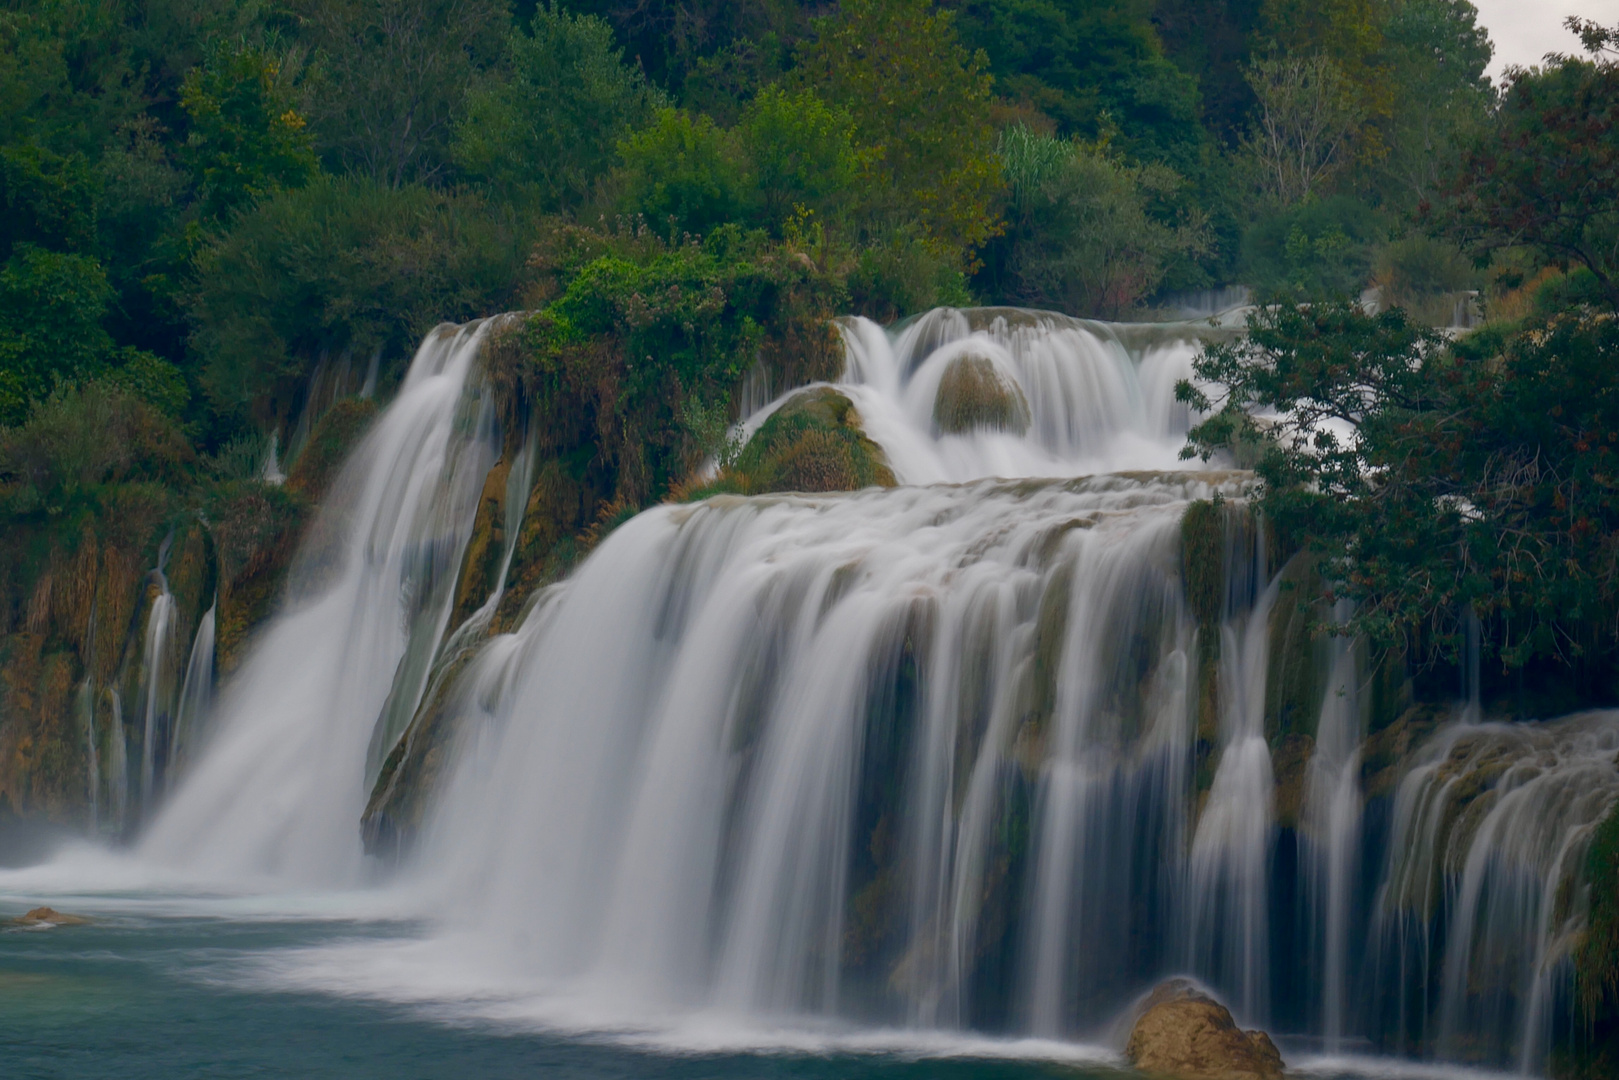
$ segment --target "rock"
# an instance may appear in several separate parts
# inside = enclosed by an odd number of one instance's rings
[[[1030,424],[1030,411],[1021,389],[1001,372],[988,357],[966,353],[951,361],[941,379],[935,400],[934,419],[942,433],[960,433],[975,429],[1000,430],[1022,435]]]
[[[715,479],[695,482],[672,493],[674,501],[689,501],[724,492],[747,495],[787,492],[821,493],[858,490],[870,486],[894,487],[896,481],[881,448],[864,434],[859,413],[847,396],[830,386],[804,388],[783,403],[759,428],[733,461]]]
[[[1189,981],[1178,978],[1159,985],[1140,1006],[1140,1014],[1130,1034],[1125,1053],[1131,1064],[1142,1071],[1188,1080],[1279,1080],[1285,1069],[1278,1051],[1265,1032],[1239,1030],[1228,1010]]]
[[[44,925],[55,926],[84,925],[93,921],[85,917],[57,912],[53,908],[43,906],[31,910],[13,920],[14,924],[25,926],[37,926]]]

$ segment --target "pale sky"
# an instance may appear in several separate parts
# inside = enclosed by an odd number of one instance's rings
[[[1496,79],[1508,64],[1527,66],[1540,62],[1544,54],[1552,51],[1584,55],[1579,40],[1562,26],[1563,19],[1572,14],[1595,20],[1609,26],[1619,23],[1619,0],[1472,0],[1479,12],[1479,20],[1487,29],[1495,51],[1488,73]]]

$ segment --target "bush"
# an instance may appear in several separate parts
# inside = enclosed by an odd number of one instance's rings
[[[382,354],[384,378],[397,373],[428,329],[442,321],[459,321],[504,310],[522,286],[525,245],[520,223],[475,195],[411,187],[388,190],[360,179],[322,179],[301,190],[282,192],[252,208],[198,254],[198,279],[188,305],[204,386],[216,408],[228,415],[255,413],[265,421],[278,402],[294,401],[321,354]]]
[[[851,491],[870,486],[894,487],[895,479],[880,447],[864,435],[859,414],[846,396],[831,387],[817,387],[795,394],[767,419],[714,480],[675,493],[682,502],[722,493],[753,495],[775,492],[826,492]]]
[[[1374,281],[1381,291],[1383,300],[1387,305],[1404,307],[1418,320],[1434,325],[1449,325],[1454,310],[1454,294],[1479,285],[1479,275],[1470,262],[1453,244],[1421,234],[1414,233],[1384,246],[1376,255]]]
[[[623,161],[624,207],[632,214],[640,214],[672,238],[682,231],[698,236],[721,224],[746,220],[744,170],[733,140],[707,116],[672,108],[662,108],[650,126],[629,136],[618,147]]]
[[[1242,240],[1242,270],[1246,281],[1262,295],[1281,295],[1303,300],[1358,295],[1369,281],[1373,254],[1384,232],[1376,211],[1350,196],[1333,196],[1305,202],[1291,209],[1269,212],[1248,229]]]
[[[22,243],[0,269],[0,423],[19,423],[27,414],[29,405],[60,386],[98,373],[113,345],[102,325],[112,293],[101,263],[88,255],[55,253]]]
[[[170,418],[118,387],[95,381],[83,387],[62,389],[36,405],[22,425],[0,429],[0,479],[10,515],[56,517],[85,502],[98,503],[98,494],[111,485],[138,483],[187,484],[195,457]]]
[[[762,232],[747,233],[733,225],[714,230],[703,242],[666,243],[644,228],[614,234],[570,227],[558,230],[539,261],[552,276],[558,297],[526,323],[513,348],[497,348],[494,375],[509,400],[521,400],[540,423],[541,452],[570,460],[575,454],[600,500],[642,505],[661,496],[716,447],[724,426],[711,421],[715,413],[730,417],[743,374],[763,363],[779,386],[835,377],[842,364],[841,348],[829,321],[846,299],[836,280],[770,242]]]
[[[986,280],[994,291],[1011,300],[1085,316],[1116,318],[1134,308],[1157,288],[1172,260],[1197,254],[1206,247],[1207,229],[1201,217],[1186,217],[1177,222],[1164,222],[1152,213],[1152,199],[1170,197],[1183,184],[1180,177],[1164,166],[1130,166],[1100,146],[1040,135],[1019,124],[1003,133],[999,155],[1010,190],[1007,233],[988,252]]]

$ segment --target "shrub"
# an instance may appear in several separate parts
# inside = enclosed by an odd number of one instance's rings
[[[1002,134],[1000,160],[1009,184],[1008,231],[987,253],[987,278],[998,293],[1016,301],[1085,316],[1116,318],[1135,307],[1158,287],[1172,259],[1198,254],[1207,246],[1207,229],[1200,216],[1165,222],[1153,213],[1152,200],[1173,195],[1182,179],[1163,165],[1131,166],[1098,145],[1040,135],[1019,124]]]
[[[661,108],[650,126],[624,139],[619,148],[623,163],[624,205],[629,212],[641,215],[674,238],[680,231],[700,235],[718,225],[745,220],[743,168],[733,140],[707,117],[672,108]]]
[[[441,321],[459,321],[504,310],[523,283],[524,232],[520,223],[475,195],[411,187],[390,190],[359,179],[322,179],[298,191],[283,191],[255,206],[199,252],[197,283],[187,303],[204,386],[215,407],[230,416],[253,411],[268,419],[276,401],[294,401],[320,356],[350,349],[357,355],[382,354],[385,378],[398,371],[427,330]]]

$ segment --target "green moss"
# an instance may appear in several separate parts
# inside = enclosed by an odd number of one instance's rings
[[[1323,604],[1323,587],[1313,558],[1302,552],[1290,559],[1282,571],[1278,595],[1270,613],[1269,663],[1266,674],[1265,724],[1268,741],[1275,748],[1292,735],[1314,736],[1326,688],[1323,675],[1328,664],[1324,623],[1330,610]]]
[[[1029,406],[1020,388],[1002,375],[988,358],[968,354],[953,360],[941,379],[935,400],[934,419],[939,431],[946,433],[960,433],[978,429],[1006,431],[1022,435],[1031,423]]]
[[[1576,953],[1577,974],[1582,1005],[1592,1017],[1605,1007],[1611,1012],[1619,1009],[1619,803],[1616,803],[1596,829],[1587,855],[1585,873],[1590,893],[1590,906],[1587,932]]]
[[[338,402],[322,417],[299,454],[286,481],[288,489],[312,501],[317,501],[362,435],[368,430],[378,411],[376,403],[371,399],[349,398]]]
[[[1189,504],[1181,521],[1181,546],[1184,589],[1187,603],[1199,623],[1205,626],[1216,626],[1221,618],[1225,589],[1225,550],[1224,511],[1222,502],[1198,500]]]
[[[689,501],[723,493],[750,495],[790,491],[812,492],[849,491],[871,486],[893,487],[896,481],[880,447],[864,435],[857,410],[843,393],[829,387],[815,387],[796,394],[771,415],[726,468],[714,480],[678,493],[679,498]]]
[[[448,625],[452,629],[459,626],[486,601],[500,583],[496,579],[500,572],[504,553],[506,520],[505,506],[507,482],[511,469],[509,460],[502,458],[487,474],[471,533],[465,550],[456,588],[454,603]]]

